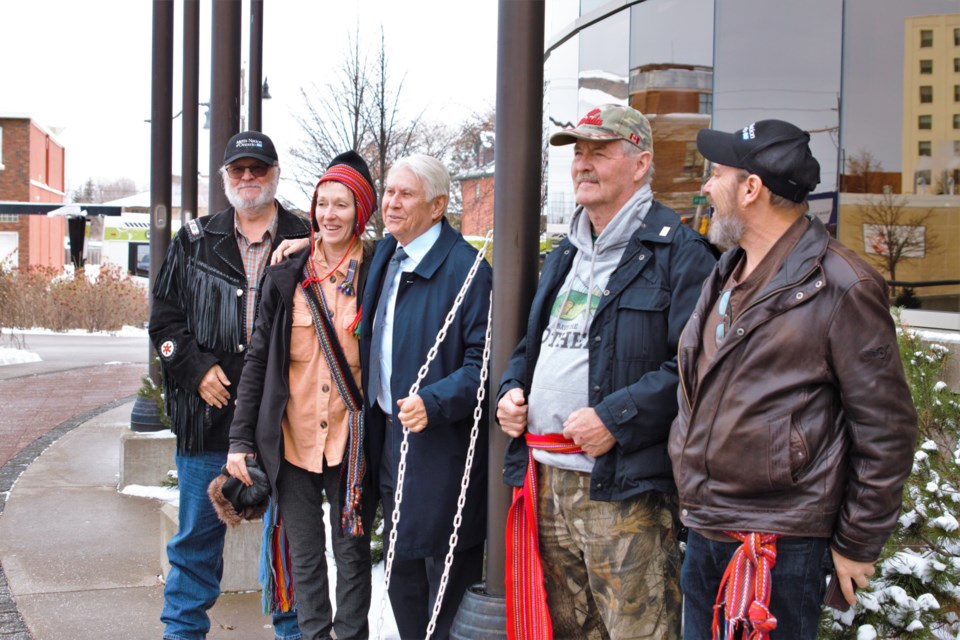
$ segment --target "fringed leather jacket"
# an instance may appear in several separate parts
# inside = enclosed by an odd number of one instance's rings
[[[228,436],[247,344],[244,322],[248,298],[246,276],[235,235],[234,211],[232,207],[212,216],[204,216],[185,223],[172,241],[154,286],[149,333],[162,365],[166,413],[170,417],[180,453],[196,453],[229,450]],[[222,408],[208,406],[196,392],[201,379],[214,364],[219,364],[230,381],[230,401]],[[310,222],[291,213],[278,204],[277,230],[274,245],[285,239],[309,237]]]

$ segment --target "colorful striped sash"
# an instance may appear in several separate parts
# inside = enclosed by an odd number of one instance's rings
[[[363,478],[366,472],[366,462],[363,449],[365,426],[362,396],[344,355],[330,318],[329,308],[314,268],[313,259],[308,259],[304,267],[305,279],[301,284],[324,357],[341,398],[348,411],[349,430],[346,455],[340,473],[347,476],[341,516],[341,528],[344,534],[351,537],[363,536],[362,511],[361,507]]]
[[[538,500],[537,469],[533,454],[534,449],[546,450],[555,453],[583,453],[582,449],[572,441],[559,434],[535,435],[528,432],[524,435],[528,448],[528,462],[523,487],[514,489],[512,503],[507,515],[506,534],[506,553],[507,565],[505,574],[507,617],[507,632],[509,640],[552,640],[552,626],[547,605],[542,566],[539,552],[537,508]]]
[[[724,640],[733,640],[738,637],[750,640],[768,640],[770,632],[776,628],[778,622],[769,609],[771,590],[771,570],[775,564],[777,552],[776,545],[777,535],[726,531],[727,535],[742,541],[727,567],[721,581],[715,606],[712,630],[714,640],[720,640],[720,613],[722,609],[725,620]]]

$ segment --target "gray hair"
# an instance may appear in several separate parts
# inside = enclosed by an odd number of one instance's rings
[[[423,154],[414,154],[397,160],[388,171],[387,180],[395,170],[407,169],[417,177],[424,189],[426,199],[431,201],[440,195],[449,197],[450,185],[450,174],[444,165],[434,157]]]
[[[652,184],[652,180],[655,172],[655,167],[653,159],[653,152],[652,148],[648,149],[643,149],[628,140],[624,139],[621,141],[624,155],[631,156],[636,156],[645,151],[649,151],[651,154],[651,158],[649,166],[644,178],[643,186]]]

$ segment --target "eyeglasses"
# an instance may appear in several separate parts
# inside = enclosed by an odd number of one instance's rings
[[[721,319],[720,323],[717,325],[715,339],[716,346],[719,348],[725,336],[726,326],[729,320],[729,305],[732,289],[728,289],[722,293],[718,303],[717,309]]]
[[[252,176],[258,178],[264,177],[268,172],[271,166],[259,163],[252,165],[231,165],[226,168],[227,173],[231,179],[238,179],[243,177],[248,169]]]

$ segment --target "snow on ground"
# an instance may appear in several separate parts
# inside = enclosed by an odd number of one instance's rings
[[[59,335],[82,336],[108,336],[133,337],[148,336],[148,330],[142,327],[124,326],[120,330],[114,331],[91,332],[81,329],[76,329],[65,331],[55,331],[48,329],[35,327],[30,329],[12,329],[4,327],[0,330],[0,334],[33,335]]]
[[[37,353],[25,350],[4,347],[0,347],[0,366],[33,362],[38,362],[42,360]]]

